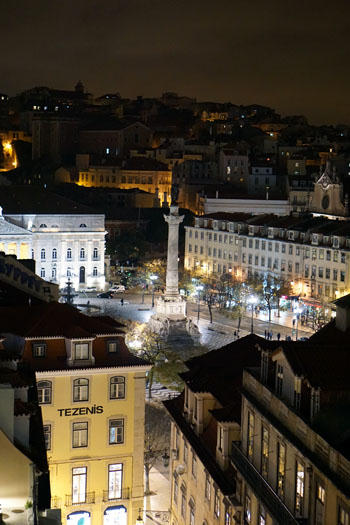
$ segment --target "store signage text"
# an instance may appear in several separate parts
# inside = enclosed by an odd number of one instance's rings
[[[103,406],[100,406],[94,405],[91,407],[84,407],[70,408],[56,409],[59,413],[60,417],[65,416],[87,415],[90,414],[99,414],[103,413]]]

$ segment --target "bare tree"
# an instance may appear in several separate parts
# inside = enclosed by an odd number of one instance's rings
[[[145,432],[144,455],[145,481],[145,494],[150,494],[150,472],[160,458],[169,450],[170,434],[170,420],[166,412],[161,406],[154,403],[146,403],[145,410]]]

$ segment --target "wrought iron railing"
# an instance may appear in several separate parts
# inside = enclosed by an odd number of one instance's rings
[[[118,500],[129,499],[130,497],[130,489],[128,488],[124,488],[120,491],[104,490],[103,493],[103,502],[113,501]]]
[[[84,504],[90,504],[95,503],[95,492],[87,492],[87,493],[79,495],[73,496],[72,494],[68,495],[66,495],[65,501],[65,505],[68,506]]]

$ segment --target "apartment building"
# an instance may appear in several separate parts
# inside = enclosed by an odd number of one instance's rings
[[[88,317],[69,305],[52,302],[29,306],[0,307],[0,334],[4,334],[4,347],[8,341],[20,348],[23,362],[35,370],[39,402],[42,410],[45,440],[51,481],[51,507],[62,510],[62,523],[72,525],[134,525],[138,515],[138,509],[143,507],[144,394],[145,390],[145,375],[149,368],[147,363],[129,353],[123,339],[124,335],[120,324],[108,317]]]
[[[337,318],[307,342],[284,342],[276,348],[264,342],[258,345],[261,353],[261,363],[259,367],[246,369],[243,374],[241,427],[242,435],[240,443],[232,443],[231,460],[237,474],[237,497],[242,503],[241,524],[295,524],[306,523],[318,525],[338,524],[345,525],[350,522],[350,467],[348,414],[350,397],[350,384],[347,372],[349,350],[343,342],[349,333],[349,296],[337,300]],[[323,337],[323,330],[327,335],[327,343]]]
[[[236,486],[235,473],[229,458],[231,442],[240,440],[240,424],[241,402],[240,391],[243,366],[256,366],[260,361],[260,355],[255,346],[260,338],[254,335],[250,335],[220,349],[189,360],[185,363],[189,370],[181,375],[185,383],[184,393],[176,399],[163,402],[172,420],[171,439],[171,500],[170,505],[172,525],[193,525],[198,523],[208,525],[233,525],[241,503],[235,499]]]
[[[284,279],[292,284],[293,294],[305,298],[312,298],[327,302],[345,294],[350,286],[349,264],[350,260],[350,224],[346,221],[330,220],[323,216],[315,217],[309,215],[302,217],[266,215],[253,216],[246,213],[217,213],[195,218],[195,226],[186,226],[185,269],[201,269],[205,275],[231,274],[234,278],[243,280],[254,275],[264,276],[269,275]]]

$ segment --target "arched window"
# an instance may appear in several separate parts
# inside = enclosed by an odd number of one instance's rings
[[[41,258],[43,261],[46,257],[46,252],[44,248],[42,248],[41,251]]]
[[[44,224],[40,224],[40,228],[47,228],[47,225],[43,223]]]
[[[72,259],[72,250],[73,249],[69,248],[67,250],[67,259]]]
[[[45,278],[45,269],[43,268],[41,268],[40,273],[41,278]]]
[[[86,224],[80,224],[80,228],[86,228],[87,227]]]
[[[41,381],[37,383],[38,398],[39,404],[50,404],[52,401],[52,382],[50,381]]]
[[[80,259],[83,259],[81,260],[85,259],[85,248],[82,247],[80,250]]]
[[[79,272],[79,283],[85,283],[85,267],[83,266],[81,266]]]
[[[93,276],[96,277],[98,276],[98,269],[97,267],[93,267]]]
[[[75,379],[73,382],[73,401],[88,401],[89,397],[89,380],[84,378],[78,378],[80,379]]]
[[[52,253],[52,259],[57,259],[57,249],[55,248],[53,248]]]
[[[94,247],[93,252],[93,258],[96,259],[98,258],[98,248],[96,247]]]
[[[125,377],[121,376],[115,376],[110,379],[110,399],[124,399],[125,397]]]

